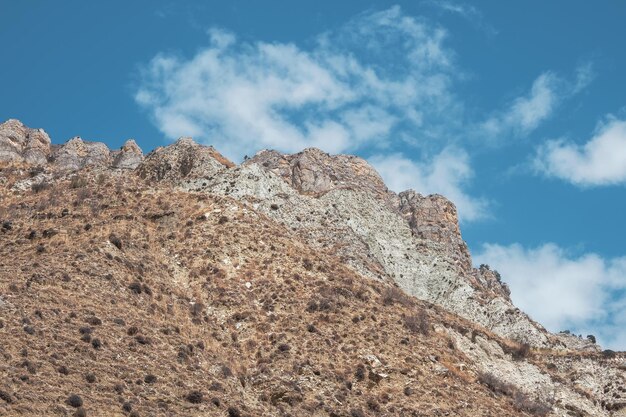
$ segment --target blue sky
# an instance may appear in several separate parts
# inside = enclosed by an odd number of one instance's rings
[[[193,1],[150,0],[93,2],[75,1],[0,1],[0,45],[2,49],[0,119],[17,118],[32,127],[43,127],[57,144],[77,135],[118,147],[130,136],[146,151],[186,134],[215,147],[236,161],[265,147],[291,152],[313,145],[328,151],[357,154],[369,160],[379,170],[392,189],[445,194],[458,205],[463,231],[477,263],[486,262],[499,270],[512,289],[514,302],[553,331],[568,329],[584,335],[592,333],[607,347],[626,349],[626,193],[626,48],[626,2],[614,0],[592,5],[583,1],[472,2],[434,1],[387,2]]]

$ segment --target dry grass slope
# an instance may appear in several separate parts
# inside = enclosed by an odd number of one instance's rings
[[[0,414],[8,416],[208,416],[434,416],[453,415],[482,416],[527,415],[510,396],[495,393],[472,373],[457,365],[468,361],[438,328],[445,326],[472,328],[469,323],[376,282],[358,276],[332,256],[315,251],[296,238],[295,234],[234,200],[172,190],[164,186],[148,187],[136,176],[103,176],[87,170],[79,173],[81,179],[67,179],[18,194],[9,191],[12,182],[28,176],[28,172],[4,170],[5,184],[0,195],[0,218],[5,222],[0,235]]]

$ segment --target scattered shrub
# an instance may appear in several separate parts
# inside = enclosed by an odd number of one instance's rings
[[[203,400],[203,393],[199,391],[195,390],[187,394],[185,398],[187,401],[193,404],[198,404],[202,402]]]
[[[109,237],[109,242],[112,244],[120,250],[122,249],[122,243],[121,239],[114,234],[111,234]]]
[[[127,401],[123,403],[122,407],[123,411],[130,413],[132,410],[132,404],[129,402]]]
[[[87,412],[86,411],[83,407],[79,407],[74,414],[74,417],[85,417],[87,416]]]
[[[69,405],[75,408],[81,407],[83,405],[83,401],[81,397],[75,394],[73,394],[68,397],[66,401],[68,405]]]
[[[218,224],[221,225],[227,222],[228,222],[228,217],[224,216],[221,216],[218,221]]]
[[[288,344],[283,343],[278,346],[278,350],[281,352],[286,352],[290,351],[291,348],[290,347]]]
[[[27,334],[32,335],[35,333],[35,328],[29,325],[25,325],[23,329]]]
[[[145,376],[144,381],[145,383],[150,384],[154,383],[157,381],[157,377],[156,376],[152,374],[149,374]]]
[[[355,377],[357,381],[362,381],[365,379],[366,371],[365,366],[361,364],[359,364],[355,372]]]
[[[478,381],[488,387],[492,391],[497,394],[502,394],[510,396],[513,395],[516,390],[512,384],[505,382],[501,380],[494,375],[490,373],[480,373],[478,376]]]
[[[128,288],[136,294],[141,294],[142,290],[142,286],[140,282],[139,281],[135,281],[129,285]]]
[[[397,287],[386,288],[382,293],[381,298],[383,304],[387,306],[392,305],[396,303],[403,305],[410,305],[411,301],[410,297]]]
[[[596,337],[593,335],[587,335],[587,338],[591,343],[596,344]]]
[[[227,366],[226,365],[222,365],[221,368],[222,376],[223,374],[224,378],[228,378],[233,376],[232,370]]]
[[[127,333],[129,336],[133,336],[137,334],[139,331],[139,330],[136,326],[132,326],[127,329]]]
[[[91,342],[93,348],[96,349],[100,349],[102,347],[102,343],[101,343],[100,339],[96,338],[94,338]]]
[[[546,416],[552,411],[552,407],[548,404],[532,399],[523,393],[518,390],[513,396],[513,404],[516,409],[520,411],[524,411],[536,416]]]
[[[87,184],[87,180],[80,176],[76,175],[71,178],[70,183],[70,188],[75,189],[85,187]]]
[[[90,317],[85,321],[90,324],[95,326],[100,325],[102,324],[102,320],[95,316],[91,317]]]
[[[404,318],[404,325],[410,332],[414,333],[418,333],[427,336],[430,332],[430,325],[429,321],[428,316],[424,310],[420,310],[417,314],[411,315]]]
[[[96,382],[96,378],[95,374],[92,373],[88,373],[85,377],[85,378],[88,383],[92,383]]]
[[[65,375],[69,375],[69,369],[65,366],[59,366],[57,370],[60,374]]]
[[[142,335],[137,335],[136,334],[135,339],[137,342],[138,343],[144,345],[149,345],[151,340]]]
[[[362,410],[358,409],[352,409],[350,412],[350,416],[353,417],[366,417],[365,413]]]
[[[270,208],[273,210],[278,210],[279,208],[280,207],[276,204],[271,204]]]
[[[511,354],[513,360],[519,361],[528,358],[531,354],[531,348],[529,344],[524,342],[518,342],[512,347],[504,345],[503,349],[504,351]]]
[[[0,399],[10,404],[14,401],[13,400],[11,396],[8,392],[1,390],[0,391]]]
[[[308,259],[304,259],[303,262],[303,266],[307,271],[311,271],[313,268],[313,263]]]
[[[38,193],[40,192],[48,189],[52,187],[51,186],[49,183],[45,182],[42,182],[38,183],[32,184],[31,189],[34,193]]]
[[[606,359],[612,359],[616,357],[616,355],[615,351],[608,349],[605,350],[601,352],[602,356]]]
[[[241,414],[239,410],[235,407],[231,407],[233,406],[229,407],[227,411],[229,417],[241,417]]]

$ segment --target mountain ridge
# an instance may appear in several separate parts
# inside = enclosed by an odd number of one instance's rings
[[[339,265],[367,287],[378,287],[384,303],[405,305],[403,291],[432,306],[474,323],[479,327],[467,333],[466,326],[427,325],[447,337],[457,353],[467,358],[475,375],[489,374],[515,388],[504,389],[511,397],[515,391],[553,405],[553,410],[568,410],[567,406],[589,415],[602,415],[623,409],[617,381],[623,379],[619,356],[607,360],[592,341],[565,334],[551,334],[512,304],[508,289],[497,273],[484,266],[473,269],[467,245],[463,242],[455,206],[441,195],[424,196],[412,190],[397,194],[389,191],[376,171],[363,159],[347,155],[332,156],[312,147],[291,156],[264,149],[238,166],[229,161],[213,148],[199,145],[188,137],[144,155],[134,142],[128,142],[118,151],[110,151],[106,145],[74,138],[63,145],[52,145],[42,129],[30,130],[14,119],[0,125],[0,159],[7,166],[0,176],[6,199],[34,199],[39,191],[51,193],[47,187],[67,187],[72,196],[83,190],[89,194],[78,206],[92,199],[93,190],[101,190],[100,178],[107,183],[125,185],[137,193],[153,190],[166,198],[168,192],[183,200],[209,197],[216,204],[233,204],[237,212],[264,219],[264,224],[288,234],[290,240]],[[176,210],[162,210],[144,214],[143,218],[163,222],[176,234],[179,226],[168,219],[184,208]],[[216,218],[216,227],[230,222],[231,215],[214,215],[208,211],[187,216],[191,224]],[[169,280],[192,283],[191,272],[172,265]],[[557,380],[570,369],[576,369],[578,382],[569,384]],[[542,360],[549,355],[552,366],[526,358],[528,348]],[[233,262],[244,262],[247,256],[239,255],[239,261],[223,261],[220,268],[233,269]],[[141,219],[131,214],[116,214],[134,217],[127,220],[133,224]],[[590,390],[592,394],[582,395],[578,385]],[[418,334],[421,328],[419,317],[414,317]],[[459,371],[457,367],[449,366],[444,373]],[[130,200],[133,192],[119,192]],[[142,205],[137,201],[135,208],[141,211]],[[303,260],[304,271],[311,271]],[[518,406],[517,412],[528,412]]]

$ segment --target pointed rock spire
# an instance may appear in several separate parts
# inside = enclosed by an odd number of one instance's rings
[[[111,165],[115,168],[122,169],[135,169],[143,160],[143,153],[141,149],[133,139],[128,139],[116,154]]]

